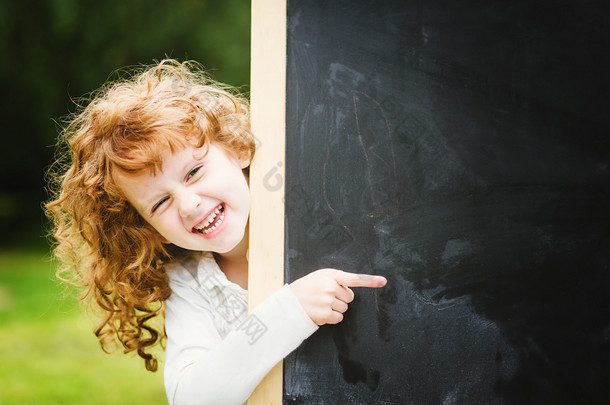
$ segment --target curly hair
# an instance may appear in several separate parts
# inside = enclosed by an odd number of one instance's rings
[[[212,81],[197,63],[163,60],[159,64],[141,69],[104,87],[91,95],[67,121],[61,132],[56,162],[48,173],[51,199],[45,206],[47,215],[53,222],[54,253],[61,263],[56,276],[72,285],[82,287],[81,299],[102,312],[101,319],[94,331],[104,351],[111,352],[119,342],[125,353],[135,351],[144,359],[146,370],[157,371],[158,361],[148,350],[165,338],[164,329],[156,317],[163,314],[164,302],[171,293],[163,265],[185,252],[173,245],[164,245],[157,233],[128,202],[113,179],[113,171],[120,170],[127,173],[155,172],[162,169],[162,155],[169,149],[172,153],[189,144],[200,147],[213,142],[239,155],[246,153],[254,156],[255,144],[250,128],[248,102],[227,86]]]

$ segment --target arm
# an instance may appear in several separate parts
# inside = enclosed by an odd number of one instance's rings
[[[340,322],[343,313],[354,296],[350,288],[355,286],[378,287],[385,285],[384,278],[353,274],[331,269],[324,269],[312,273],[279,290],[260,305],[228,334],[222,337],[214,321],[213,304],[191,286],[178,284],[166,307],[166,327],[168,334],[166,358],[166,387],[170,404],[243,403],[270,369],[293,350],[317,329],[317,325]]]
[[[247,400],[254,389],[273,366],[287,355],[318,328],[306,314],[291,290],[286,285],[266,300],[241,322],[236,322],[236,327],[223,338],[216,330],[212,312],[201,308],[193,308],[193,313],[187,314],[181,311],[188,307],[174,300],[168,308],[169,313],[167,359],[165,378],[168,397],[170,404],[240,404]],[[180,344],[174,344],[172,334],[180,333]],[[184,322],[183,326],[173,325],[174,321]],[[173,310],[180,310],[181,314],[172,314]],[[186,300],[197,298],[191,297]]]

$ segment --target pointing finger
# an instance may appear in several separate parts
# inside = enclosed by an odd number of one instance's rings
[[[388,283],[385,277],[375,275],[359,274],[353,273],[341,272],[336,276],[336,281],[340,284],[347,287],[361,287],[378,288],[383,287]]]

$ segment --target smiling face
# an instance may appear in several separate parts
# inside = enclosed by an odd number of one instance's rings
[[[117,170],[114,174],[115,180],[127,199],[150,225],[154,227],[165,241],[189,250],[214,252],[221,254],[227,254],[238,249],[244,250],[244,240],[247,244],[246,231],[249,212],[249,189],[247,179],[243,172],[250,162],[250,156],[237,157],[216,144],[212,144],[199,148],[188,146],[174,153],[168,151],[162,155],[162,170],[152,173],[147,172],[136,175],[131,175]]]

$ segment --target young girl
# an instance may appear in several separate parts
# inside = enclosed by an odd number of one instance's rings
[[[247,273],[249,198],[248,169],[255,150],[254,138],[250,131],[247,101],[208,79],[196,65],[167,60],[125,80],[110,84],[93,95],[89,104],[76,114],[62,132],[69,161],[51,186],[55,193],[46,210],[55,223],[56,254],[64,264],[59,271],[60,278],[85,287],[83,296],[103,314],[95,332],[105,351],[118,341],[126,352],[136,351],[149,371],[156,371],[158,363],[148,350],[166,337],[165,383],[169,404],[238,404],[244,402],[267,372],[323,324],[340,322],[354,295],[349,287],[381,287],[387,282],[383,277],[359,275],[331,269],[318,270],[280,289],[248,315],[247,310]],[[154,323],[162,314],[166,324]]]

